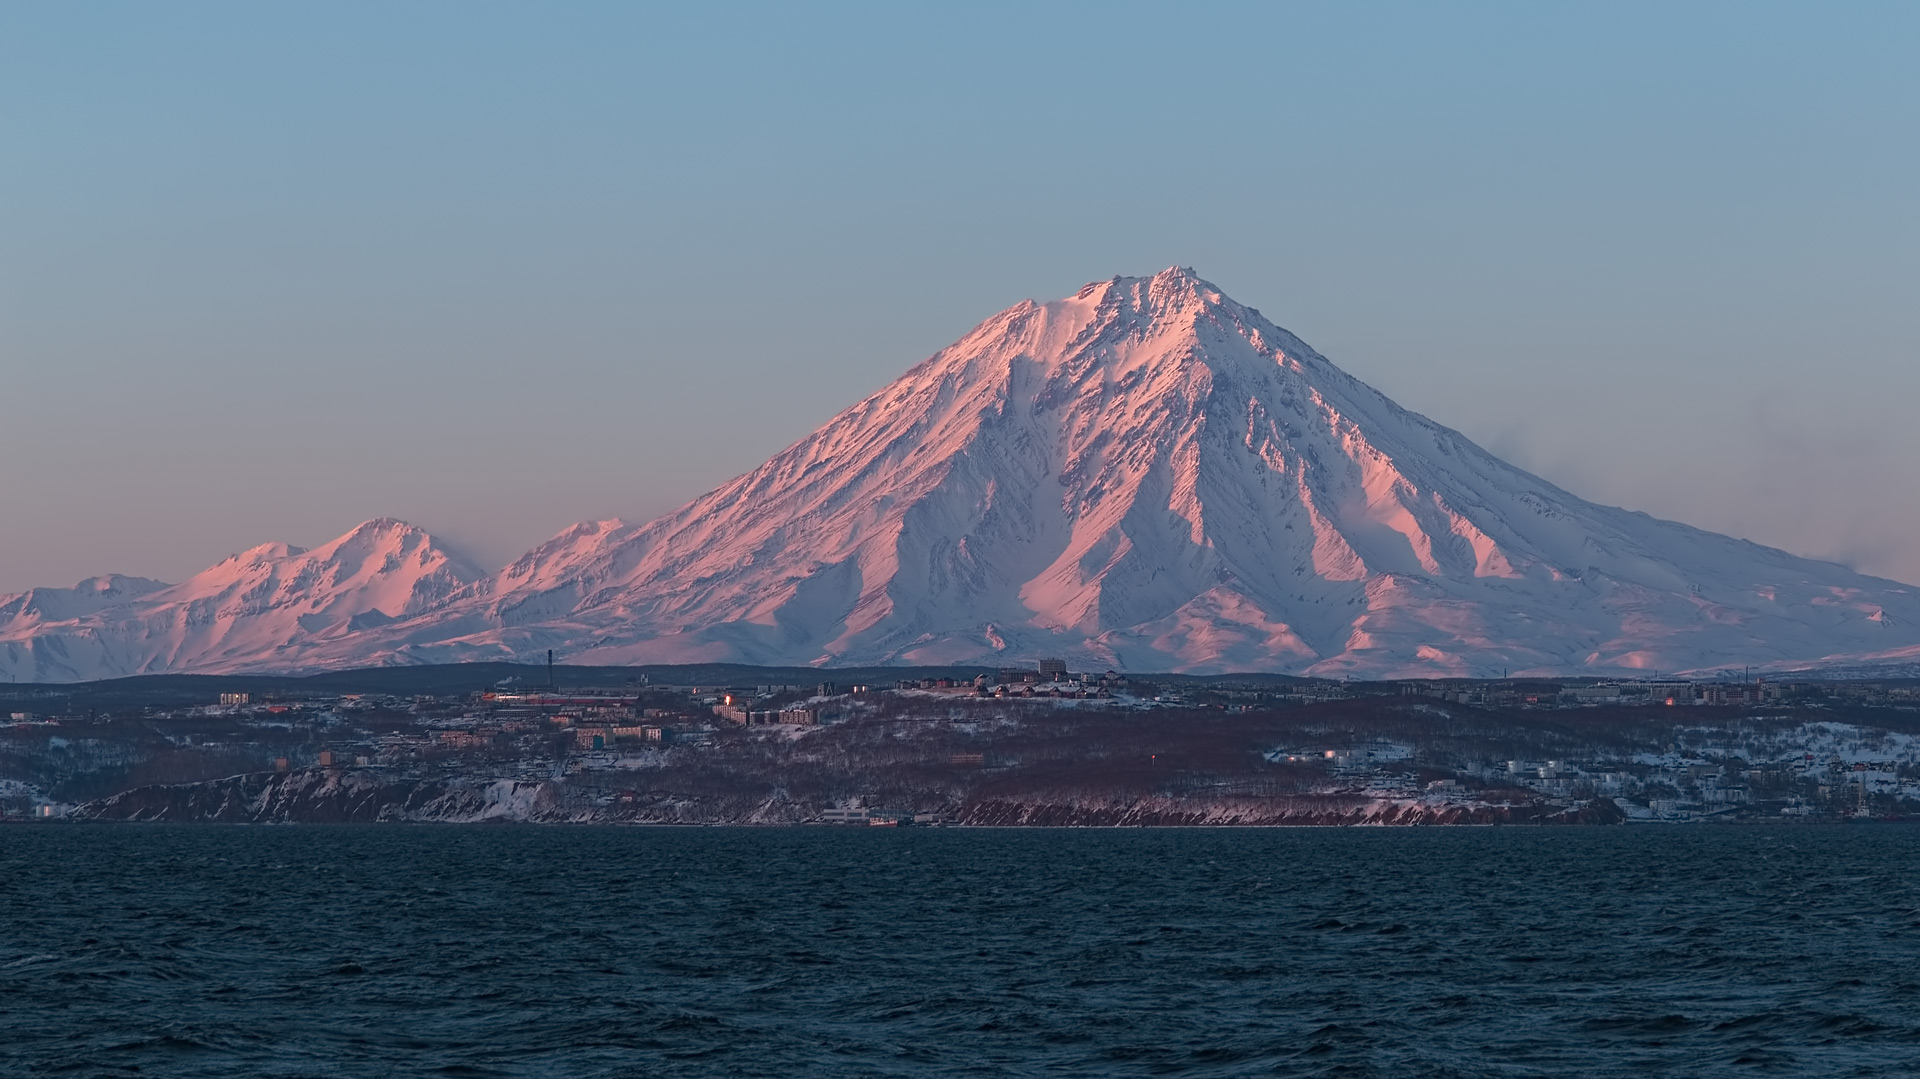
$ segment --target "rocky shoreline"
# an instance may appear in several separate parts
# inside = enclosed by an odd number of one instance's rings
[[[309,769],[296,771],[248,773],[194,783],[142,786],[76,807],[73,818],[100,821],[208,823],[475,823],[498,822],[763,825],[815,823],[827,808],[787,799],[778,791],[759,797],[722,794],[707,797],[641,792],[600,805],[582,800],[562,781],[443,777],[427,778],[389,777],[362,769]],[[1214,797],[1166,795],[1090,797],[1084,794],[977,798],[943,806],[912,807],[914,815],[948,825],[1008,827],[1589,825],[1624,823],[1625,815],[1609,800],[1563,804],[1541,801],[1471,801],[1405,797],[1372,797],[1347,793]]]

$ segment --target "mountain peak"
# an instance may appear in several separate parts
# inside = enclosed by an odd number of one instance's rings
[[[1078,292],[1076,296],[1084,298],[1094,293],[1114,287],[1130,287],[1144,283],[1151,286],[1167,289],[1207,290],[1218,291],[1213,285],[1202,278],[1190,267],[1172,265],[1149,276],[1135,276],[1117,275],[1103,280],[1086,283]]]
[[[185,582],[100,607],[96,598],[0,599],[0,663],[19,673],[81,677],[160,670],[284,669],[538,656],[551,647],[580,663],[968,664],[1062,656],[1079,669],[1276,672],[1365,677],[1611,674],[1920,654],[1920,593],[1834,566],[1583,500],[1494,457],[1458,433],[1399,407],[1185,266],[1142,277],[1112,277],[1059,300],[1011,306],[758,467],[650,523],[581,522],[484,578],[404,521],[378,517],[312,552],[262,547]],[[58,622],[53,609],[88,612]]]
[[[269,541],[228,556],[222,564],[247,562],[252,563],[277,560],[300,555],[306,553],[306,549],[278,541]]]
[[[1133,315],[1160,317],[1179,310],[1231,301],[1215,286],[1198,276],[1190,267],[1172,266],[1148,277],[1117,276],[1083,286],[1074,297],[1047,306],[1074,306],[1091,301],[1100,307]]]
[[[408,522],[396,518],[383,516],[364,521],[349,531],[347,535],[395,533],[404,534],[425,534],[425,530]]]
[[[107,574],[88,578],[76,583],[72,591],[79,594],[101,595],[131,593],[136,594],[167,587],[166,583],[152,579],[119,574]]]
[[[1149,290],[1165,295],[1185,295],[1217,301],[1224,297],[1218,288],[1198,275],[1192,268],[1175,265],[1162,270],[1146,279]]]
[[[0,596],[0,666],[39,681],[187,670],[286,669],[284,656],[439,607],[485,575],[419,528],[391,518],[375,518],[310,551],[278,542],[263,544],[227,558],[176,586],[119,577],[82,582],[78,588],[16,602]]]
[[[419,526],[391,517],[380,517],[363,522],[333,541],[315,549],[314,554],[324,559],[351,559],[355,561],[377,554],[384,559],[382,572],[391,572],[402,564],[414,565],[422,572],[444,574],[446,578],[461,585],[470,584],[483,578],[485,573],[463,556],[449,549],[435,536]]]
[[[1733,641],[1724,627],[1763,617],[1785,627],[1773,658],[1826,650],[1774,600],[1748,613],[1755,583],[1781,575],[1734,541],[1584,502],[1487,454],[1461,435],[1395,405],[1187,267],[1171,266],[1149,277],[1110,277],[1061,300],[1014,305],[751,472],[645,526],[559,537],[498,582],[484,614],[499,630],[475,635],[468,613],[402,636],[411,657],[462,629],[461,652],[563,644],[582,662],[983,663],[1004,655],[1065,654],[1081,664],[1167,670],[1260,670],[1359,675],[1683,668]],[[1807,592],[1793,610],[1811,627],[1828,599]],[[1728,612],[1701,615],[1708,579]],[[1880,604],[1911,601],[1859,585]],[[1847,633],[1880,631],[1864,613]]]

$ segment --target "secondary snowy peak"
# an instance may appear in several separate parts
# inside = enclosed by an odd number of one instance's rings
[[[1140,669],[1301,671],[1369,675],[1603,671],[1777,662],[1889,647],[1888,625],[1920,625],[1912,591],[1830,565],[1587,502],[1498,460],[1457,433],[1401,408],[1189,270],[1175,267],[1153,276],[1093,282],[1064,300],[1013,305],[748,474],[647,525],[590,524],[565,533],[446,609],[357,643],[393,660],[480,658],[559,648],[574,661],[953,662],[1064,653],[1079,663]]]
[[[156,602],[210,605],[230,620],[270,615],[292,615],[305,630],[325,632],[402,618],[439,606],[460,588],[481,578],[482,571],[444,549],[425,531],[401,521],[383,518],[365,522],[338,538],[310,551],[280,543],[265,544],[228,558],[184,582],[150,598]]]
[[[163,581],[112,574],[83,580],[71,588],[38,588],[10,595],[0,595],[0,634],[11,628],[46,622],[57,622],[91,613],[167,587]]]
[[[313,551],[273,542],[231,556],[182,583],[168,586],[126,578],[103,579],[137,584],[94,589],[84,602],[32,605],[41,615],[30,623],[22,613],[8,618],[12,605],[0,606],[0,668],[25,680],[62,680],[181,670],[270,669],[304,647],[432,610],[484,575],[476,567],[444,549],[429,533],[403,522],[384,518],[366,522]]]

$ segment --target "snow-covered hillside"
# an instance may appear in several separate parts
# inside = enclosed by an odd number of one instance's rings
[[[269,543],[232,556],[183,583],[171,586],[138,578],[96,578],[70,590],[42,589],[0,599],[0,669],[24,681],[63,681],[161,672],[293,669],[304,649],[441,606],[459,588],[483,576],[479,570],[440,548],[429,534],[404,522],[383,519],[366,522],[340,538],[311,551]]]
[[[1193,671],[1262,670],[1362,676],[1590,673],[1800,664],[1920,649],[1920,590],[1637,513],[1590,504],[1485,452],[1457,433],[1401,408],[1186,269],[1090,284],[1070,299],[1013,306],[752,472],[651,523],[595,522],[573,527],[489,578],[442,577],[400,607],[367,600],[383,617],[332,620],[315,632],[232,635],[219,647],[155,651],[144,669],[245,669],[534,657],[553,647],[571,662],[952,663],[1066,656],[1082,667]],[[128,611],[170,609],[169,590],[62,623],[107,636]],[[0,632],[0,658],[59,628],[41,624]],[[73,677],[105,670],[72,663]]]
[[[84,580],[71,588],[37,588],[24,592],[0,597],[0,627],[14,630],[76,618],[126,603],[138,597],[167,587],[166,583],[150,579],[113,574]]]

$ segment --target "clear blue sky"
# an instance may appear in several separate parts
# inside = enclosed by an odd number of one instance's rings
[[[1920,4],[1419,4],[666,6],[330,3],[9,4],[0,17],[0,592],[115,570],[177,580],[231,552],[270,539],[312,546],[373,515],[409,518],[496,565],[576,519],[661,512],[758,462],[1005,305],[1067,294],[1088,280],[1188,264],[1394,397],[1579,493],[1920,582]]]

